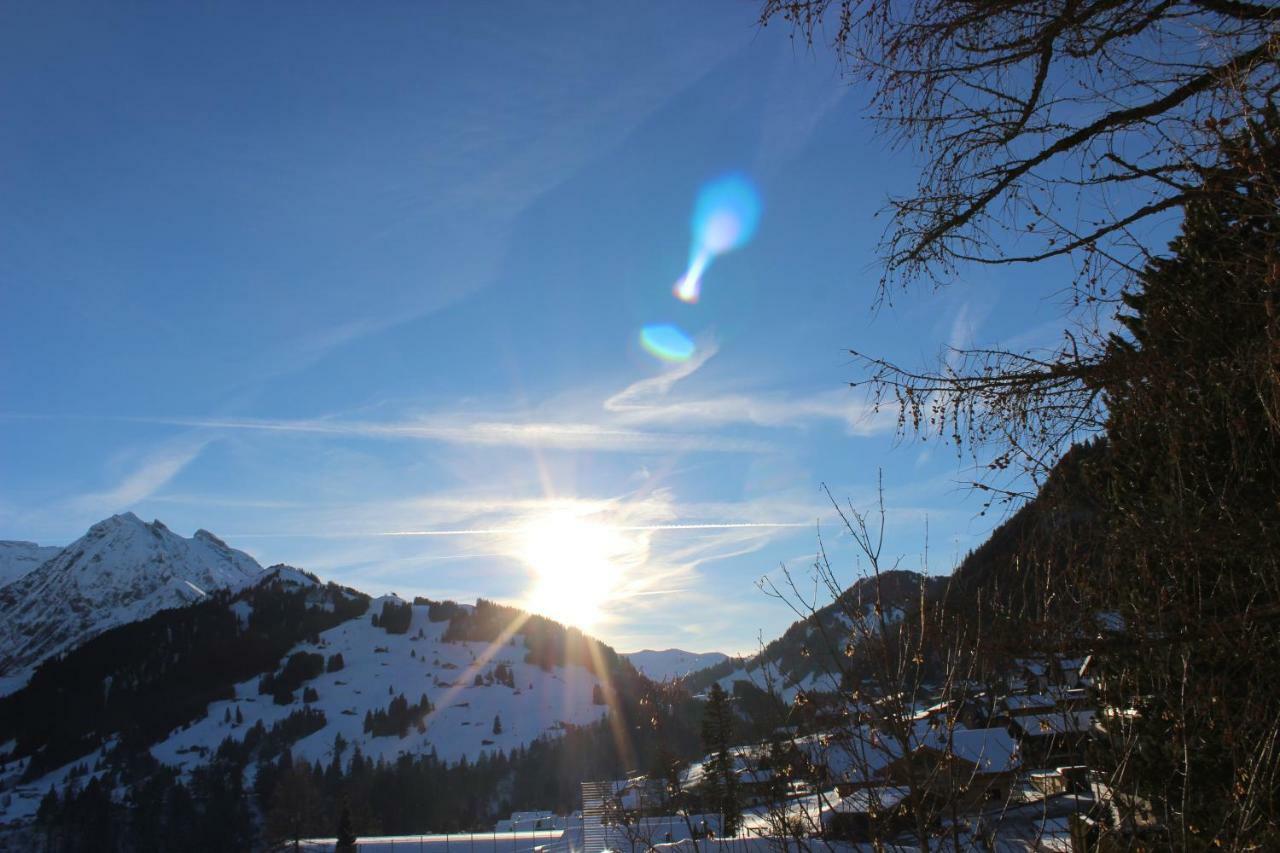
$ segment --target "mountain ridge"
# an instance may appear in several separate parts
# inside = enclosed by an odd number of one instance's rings
[[[106,518],[37,567],[0,588],[0,696],[20,687],[42,661],[71,649],[110,628],[200,600],[216,589],[236,589],[259,577],[264,570],[250,555],[232,548],[204,529],[187,539],[174,533],[158,520],[148,524],[129,511]]]

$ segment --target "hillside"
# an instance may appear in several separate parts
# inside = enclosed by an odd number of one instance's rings
[[[710,667],[693,673],[684,679],[683,686],[698,694],[717,682],[728,692],[741,696],[745,692],[754,693],[761,690],[774,692],[785,702],[791,702],[798,692],[832,692],[840,687],[835,655],[841,654],[853,628],[849,613],[860,613],[869,619],[875,611],[877,579],[865,576],[847,589],[839,599],[823,607],[810,617],[796,621],[778,638],[750,657],[729,659]],[[918,607],[922,597],[927,600],[936,596],[945,585],[946,578],[929,578],[914,572],[896,570],[882,573],[878,579],[880,600],[889,622],[898,622]]]
[[[494,766],[543,767],[541,780],[518,770],[520,802],[553,804],[574,796],[581,772],[617,773],[634,763],[638,753],[613,750],[605,716],[633,717],[648,683],[608,646],[550,620],[482,600],[473,605],[386,596],[376,599],[286,566],[275,566],[235,589],[224,586],[181,606],[109,627],[36,666],[26,686],[0,699],[0,801],[6,802],[0,824],[31,821],[44,793],[90,778],[106,780],[122,793],[172,775],[173,783],[199,784],[215,767],[238,766],[252,783],[254,762],[332,762],[336,748],[381,767],[408,758],[425,773],[466,772],[476,785]],[[117,564],[107,543],[132,546],[133,537],[96,536],[102,558],[84,563],[86,572]],[[546,747],[569,734],[581,755],[567,756]],[[186,577],[188,567],[173,565],[173,577]],[[688,726],[681,743],[687,752],[692,728]],[[487,818],[495,803],[474,812]]]
[[[188,605],[217,590],[238,588],[262,575],[262,567],[247,554],[231,548],[208,531],[199,530],[190,538],[179,537],[158,521],[146,524],[130,512],[96,523],[86,534],[0,590],[0,696],[24,685],[36,665],[54,655],[64,653],[108,629],[142,619],[165,609]]]
[[[728,659],[728,655],[718,652],[695,653],[679,649],[651,650],[647,649],[623,655],[640,673],[655,681],[678,680],[692,673],[723,662]]]
[[[1106,543],[1099,496],[1105,488],[1098,463],[1106,452],[1105,440],[1100,439],[1071,447],[1055,465],[1038,493],[995,529],[985,542],[964,557],[953,573],[945,598],[952,611],[988,620],[1016,632],[1020,625],[1043,621],[1052,616],[1071,619],[1077,616],[1070,593],[1070,573],[1098,566]]]

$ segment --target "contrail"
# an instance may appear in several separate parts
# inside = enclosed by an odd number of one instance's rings
[[[601,525],[606,529],[622,531],[708,530],[713,529],[772,528],[794,528],[811,526],[806,522],[736,522],[734,523],[692,523],[618,526],[610,525]],[[428,530],[393,531],[377,534],[383,536],[449,536],[488,535],[518,533],[528,529],[524,526],[510,526],[512,527]]]

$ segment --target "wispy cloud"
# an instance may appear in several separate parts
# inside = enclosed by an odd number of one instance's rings
[[[849,434],[863,436],[888,432],[894,428],[895,420],[863,399],[858,399],[854,390],[846,387],[803,396],[788,396],[776,394],[716,394],[672,399],[671,393],[676,385],[699,371],[717,352],[715,344],[702,346],[698,356],[657,376],[643,379],[633,383],[604,401],[604,408],[628,425],[679,424],[685,426],[718,427],[742,424],[763,427],[797,426],[812,421],[834,421],[842,423]]]
[[[464,445],[529,447],[574,450],[603,450],[625,452],[705,451],[714,452],[768,452],[771,448],[764,442],[685,433],[647,431],[586,422],[524,422],[477,419],[425,417],[390,421],[357,421],[321,419],[185,418],[145,418],[129,419],[137,422],[219,430],[236,430],[361,438],[422,440]]]
[[[147,499],[154,493],[165,486],[199,455],[208,444],[207,439],[170,445],[151,452],[115,485],[107,490],[87,493],[72,497],[67,505],[75,511],[93,513],[107,513],[120,511]]]

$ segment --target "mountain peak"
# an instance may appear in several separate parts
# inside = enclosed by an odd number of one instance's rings
[[[21,577],[0,588],[0,669],[6,673],[0,693],[24,683],[34,666],[52,654],[64,652],[116,625],[141,619],[161,610],[185,606],[217,589],[238,589],[262,576],[262,568],[250,555],[232,548],[204,529],[189,539],[176,534],[158,520],[147,524],[131,511],[114,515],[93,525],[86,534]]]
[[[211,544],[225,549],[229,547],[222,539],[205,529],[201,528],[196,531],[193,535],[194,539],[205,541]]]

